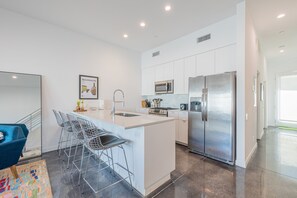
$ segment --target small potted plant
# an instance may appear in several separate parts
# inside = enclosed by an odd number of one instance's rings
[[[77,104],[76,109],[76,111],[80,111],[80,107],[81,101],[79,99],[76,104]]]

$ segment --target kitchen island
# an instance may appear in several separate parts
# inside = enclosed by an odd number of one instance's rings
[[[112,116],[108,110],[100,110],[98,111],[91,111],[79,113],[74,113],[77,115],[93,122],[99,128],[107,130],[112,132],[116,135],[129,141],[124,147],[126,151],[129,168],[133,174],[132,179],[132,184],[135,189],[144,196],[148,195],[170,179],[171,178],[170,174],[175,168],[175,124],[173,118],[155,116],[136,113],[131,113],[138,116],[127,117],[118,115]],[[113,150],[114,154],[114,161],[124,166],[125,165],[121,150],[117,148]],[[119,168],[115,168],[115,171],[123,177],[127,176],[126,172]]]

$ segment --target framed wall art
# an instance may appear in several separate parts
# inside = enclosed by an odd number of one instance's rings
[[[98,99],[98,77],[92,76],[83,75],[79,75],[79,99]]]

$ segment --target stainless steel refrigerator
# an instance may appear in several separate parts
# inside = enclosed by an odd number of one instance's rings
[[[235,146],[236,124],[236,73],[234,72],[227,73],[207,76],[201,76],[189,78],[189,123],[189,139],[188,144],[190,151],[195,152],[214,159],[233,165],[235,161]]]

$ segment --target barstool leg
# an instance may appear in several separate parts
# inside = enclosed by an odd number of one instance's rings
[[[58,148],[59,156],[60,158],[61,153],[61,149],[62,139],[64,130],[63,126],[61,129],[60,136],[58,144]]]
[[[70,160],[71,156],[71,153],[73,141],[73,134],[71,134],[70,146],[69,149],[68,159],[67,166],[67,170],[69,167]]]
[[[124,154],[126,166],[127,167],[129,180],[132,190],[133,190],[132,182],[130,172],[128,165],[127,159],[126,155],[125,150],[121,144],[119,147],[122,148]]]
[[[109,168],[111,166],[110,162],[110,158],[109,153],[107,148],[106,150],[106,154],[108,161]],[[100,165],[100,160],[99,163]],[[110,170],[110,172],[111,172],[111,171]]]
[[[80,142],[79,140],[75,140],[77,141],[74,155],[73,161],[75,161],[77,152],[78,146]]]
[[[85,177],[86,177],[88,171],[88,167],[91,154],[90,150],[89,153],[86,166],[86,170]]]
[[[85,146],[83,145],[82,153],[80,165],[79,176],[78,183],[80,186],[80,181],[82,173],[82,169],[83,163],[84,154]]]
[[[111,154],[112,167],[113,171],[113,175],[115,176],[115,170],[114,166],[113,155],[112,148],[110,148]]]

